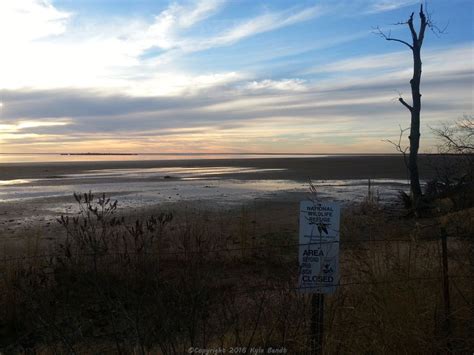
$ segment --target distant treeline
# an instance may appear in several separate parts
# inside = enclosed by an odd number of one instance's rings
[[[59,155],[66,155],[76,156],[89,155],[95,155],[93,156],[99,155],[97,156],[105,155],[109,156],[116,155],[139,155],[136,153],[62,153]]]

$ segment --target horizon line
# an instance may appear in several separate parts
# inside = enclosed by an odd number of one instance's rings
[[[73,156],[88,155],[95,156],[93,155],[101,156],[127,155],[131,156],[150,155],[169,156],[176,155],[180,156],[193,155],[197,156],[214,155],[267,155],[271,156],[276,155],[292,155],[299,156],[326,155],[353,155],[351,156],[360,155],[399,155],[401,154],[396,152],[392,153],[373,153],[369,152],[347,153],[298,153],[276,152],[265,153],[259,152],[218,152],[214,153],[206,152],[176,152],[154,153],[144,153],[122,152],[116,152],[112,153],[104,152],[80,152],[76,153],[72,152],[38,152],[16,153],[6,153],[0,152],[0,155],[59,155],[66,156],[70,155]],[[446,155],[446,153],[420,153],[417,155]]]

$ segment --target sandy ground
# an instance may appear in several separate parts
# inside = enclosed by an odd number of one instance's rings
[[[243,208],[261,216],[262,221],[268,221],[274,218],[283,219],[296,214],[298,202],[308,196],[308,180],[319,181],[322,194],[329,191],[328,197],[349,201],[366,193],[366,179],[406,179],[406,170],[402,156],[335,156],[312,158],[276,158],[150,161],[97,162],[17,163],[0,164],[0,182],[17,179],[32,180],[18,185],[0,185],[0,247],[31,243],[31,239],[40,239],[42,243],[56,239],[62,232],[56,220],[60,215],[77,213],[77,207],[72,196],[73,191],[86,192],[89,188],[96,192],[104,192],[119,200],[122,214],[142,214],[158,208],[179,211],[185,208],[197,208],[205,210],[226,210],[240,213]],[[436,167],[443,162],[444,158],[429,156],[420,156],[421,178],[428,179],[434,175]],[[359,185],[330,185],[335,180],[359,179]],[[143,169],[156,169],[156,173],[147,175],[134,173]],[[174,171],[185,171],[192,170],[191,179],[186,180],[188,175],[173,174]],[[392,189],[392,198],[394,190],[400,188],[395,185]],[[223,174],[219,168],[227,167]],[[115,177],[114,172],[120,172]]]

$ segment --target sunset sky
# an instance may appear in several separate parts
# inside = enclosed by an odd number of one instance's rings
[[[282,152],[321,153],[371,153],[394,152],[393,147],[381,140],[398,138],[399,126],[409,127],[409,113],[397,100],[400,94],[410,101],[411,51],[403,44],[386,41],[372,32],[376,25],[398,38],[410,41],[408,26],[392,24],[407,20],[413,10],[416,17],[420,2],[408,0],[323,0],[319,1],[199,0],[194,1],[128,0],[0,0],[0,153],[53,152]],[[473,114],[474,46],[474,0],[431,0],[426,6],[439,29],[447,28],[444,34],[427,33],[423,49],[422,106],[422,152],[435,152],[429,127]]]

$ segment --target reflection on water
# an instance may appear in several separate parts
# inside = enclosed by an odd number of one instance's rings
[[[73,192],[83,193],[90,191],[96,194],[104,193],[119,201],[119,209],[133,209],[171,202],[199,201],[199,206],[221,207],[230,206],[237,206],[254,200],[278,197],[286,201],[292,201],[309,198],[309,184],[290,180],[237,180],[229,178],[226,174],[262,171],[254,168],[234,167],[212,167],[210,168],[170,168],[106,170],[46,179],[30,180],[12,180],[0,182],[0,209],[4,211],[0,215],[0,220],[16,223],[20,220],[35,223],[39,221],[54,220],[60,213],[77,213],[78,209],[72,198]],[[367,180],[312,180],[320,198],[344,202],[361,201],[367,196]],[[391,202],[401,190],[407,191],[409,186],[405,180],[385,179],[371,179],[372,192],[376,195],[378,191],[381,203]],[[156,174],[160,176],[171,174],[178,178],[153,180],[148,178]],[[134,176],[133,180],[123,178]]]
[[[13,179],[11,180],[0,180],[0,186],[15,185],[30,183],[34,180],[24,179]]]
[[[16,180],[11,180],[7,183],[2,184],[0,191],[0,202],[18,202],[36,199],[48,199],[62,197],[70,197],[73,192],[85,192],[90,191],[110,194],[130,206],[136,206],[159,203],[166,201],[200,200],[205,199],[221,202],[241,202],[253,198],[285,192],[309,192],[309,184],[288,180],[238,180],[215,177],[206,177],[201,170],[195,176],[190,171],[180,172],[184,177],[180,179],[150,181],[144,178],[130,182],[114,176],[105,183],[101,183],[91,179],[81,175],[81,179],[71,180],[67,179],[61,179],[61,184],[54,180],[44,185],[44,179],[38,180],[41,184],[30,181],[25,185]],[[320,196],[343,201],[359,201],[367,196],[367,180],[314,180],[313,183],[316,187]],[[376,179],[371,181],[372,193],[379,193],[381,201],[389,201],[396,197],[400,190],[407,190],[409,185],[405,180],[383,179]],[[125,172],[122,176],[127,176],[127,172]],[[234,169],[229,171],[236,173]]]
[[[104,193],[119,201],[120,208],[139,208],[167,202],[199,201],[199,206],[228,206],[237,205],[257,199],[273,198],[278,196],[286,201],[307,198],[309,194],[309,184],[290,180],[258,179],[260,172],[280,171],[285,169],[260,169],[252,167],[243,167],[216,166],[212,167],[171,167],[136,169],[115,169],[93,170],[77,174],[68,174],[39,179],[21,179],[0,181],[0,207],[3,207],[3,214],[0,219],[10,220],[12,216],[16,218],[18,213],[31,220],[48,218],[53,219],[63,211],[76,212],[77,206],[73,203],[72,194],[76,192],[81,193],[91,191],[97,194]],[[320,198],[336,200],[343,202],[363,200],[367,196],[368,180],[312,180]],[[392,201],[401,190],[407,191],[409,186],[406,180],[388,179],[375,179],[370,182],[373,195],[379,193],[381,203]],[[255,176],[251,179],[235,179],[240,174],[250,174],[245,177]]]
[[[91,170],[85,173],[63,175],[64,178],[95,178],[99,177],[122,178],[146,178],[156,176],[170,176],[180,178],[196,179],[202,176],[213,175],[238,174],[245,173],[252,173],[278,171],[282,171],[286,169],[265,169],[242,167],[162,167],[158,168],[121,169],[113,169]]]
[[[175,154],[161,153],[157,153],[125,155],[76,155],[46,154],[10,154],[0,153],[0,163],[15,163],[38,162],[79,162],[84,161],[88,162],[95,161],[132,161],[155,160],[184,160],[207,159],[241,159],[264,158],[277,158],[300,157],[324,157],[328,155],[308,154],[248,154],[244,153],[240,154],[218,154],[196,153]]]

